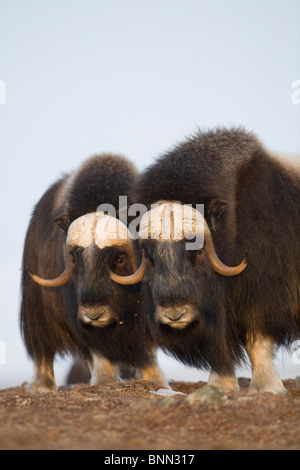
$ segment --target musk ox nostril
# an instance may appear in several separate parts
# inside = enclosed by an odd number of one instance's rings
[[[163,308],[161,311],[162,315],[166,316],[168,318],[173,321],[177,321],[186,313],[187,309],[185,307],[183,308]]]

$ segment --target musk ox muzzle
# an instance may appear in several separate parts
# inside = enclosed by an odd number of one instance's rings
[[[117,321],[117,317],[113,313],[112,309],[107,305],[100,306],[94,305],[96,306],[80,306],[78,309],[78,319],[84,323],[99,327],[104,327]]]
[[[157,323],[159,323],[170,326],[170,327],[178,329],[183,329],[189,324],[196,320],[197,316],[196,310],[195,310],[192,305],[188,305],[161,307],[163,306],[158,306],[156,310],[155,318]]]
[[[191,240],[194,237],[198,237],[205,241],[205,249],[209,258],[212,267],[215,272],[223,276],[235,276],[243,272],[247,266],[247,255],[239,265],[232,267],[226,265],[220,260],[215,251],[210,230],[204,218],[200,212],[192,207],[176,202],[163,201],[155,204],[156,207],[148,211],[141,219],[140,224],[139,237],[140,241],[144,239],[151,239],[161,243],[171,240],[178,241],[185,239]],[[123,276],[113,275],[112,279],[121,284],[135,284],[143,279],[145,271],[145,262],[143,258],[140,268],[133,274],[129,276]]]
[[[71,223],[67,232],[66,249],[66,256],[67,258],[65,270],[61,275],[54,279],[44,279],[33,273],[28,269],[30,275],[35,282],[44,287],[58,287],[64,285],[70,280],[72,264],[72,257],[71,253],[72,247],[76,246],[86,248],[94,244],[100,249],[111,246],[123,246],[129,254],[133,270],[136,271],[137,267],[132,243],[129,231],[126,225],[116,218],[108,215],[102,212],[93,212],[80,217]],[[109,270],[110,278],[115,281],[119,276]],[[138,269],[137,274],[140,275],[142,269]],[[126,284],[130,284],[130,276],[128,276],[129,280]]]

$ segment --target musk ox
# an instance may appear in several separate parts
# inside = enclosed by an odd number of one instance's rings
[[[47,190],[35,207],[26,236],[23,258],[21,328],[27,350],[35,364],[35,375],[29,386],[31,391],[45,391],[56,390],[53,368],[54,356],[69,353],[84,358],[91,367],[91,384],[101,384],[117,380],[119,367],[123,364],[137,368],[141,378],[156,381],[159,385],[166,386],[165,380],[157,364],[154,343],[150,336],[143,292],[140,285],[122,286],[110,279],[110,274],[127,275],[134,271],[141,258],[140,249],[130,239],[128,228],[116,216],[96,209],[104,203],[119,208],[119,196],[126,196],[137,177],[136,167],[123,156],[109,154],[92,156],[76,171],[61,178]]]
[[[147,206],[149,210],[140,221],[140,243],[144,254],[143,261],[136,274],[115,280],[124,284],[140,281],[144,275],[150,317],[157,344],[187,364],[211,369],[209,383],[221,385],[226,390],[238,390],[238,385],[233,368],[244,360],[246,349],[252,365],[252,378],[249,391],[286,392],[272,362],[275,347],[288,346],[293,339],[300,337],[300,173],[272,156],[261,144],[253,134],[241,129],[217,129],[209,132],[199,132],[164,155],[144,171],[135,185],[134,200]],[[191,236],[204,239],[197,250],[187,249]],[[199,203],[204,205],[203,217],[196,208]],[[165,236],[165,226],[169,223],[171,228]],[[156,207],[151,209],[152,203],[158,203]],[[184,210],[186,204],[191,206]]]

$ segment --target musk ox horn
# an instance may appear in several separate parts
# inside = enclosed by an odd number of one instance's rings
[[[91,245],[93,242],[101,249],[107,246],[111,246],[115,245],[124,246],[128,249],[131,262],[134,271],[136,271],[137,267],[134,255],[129,232],[126,226],[117,219],[102,212],[90,213],[80,217],[71,223],[68,230],[66,243],[67,251],[67,264],[64,272],[58,277],[54,279],[44,279],[32,273],[28,267],[28,271],[33,280],[42,286],[49,287],[57,287],[69,282],[71,271],[71,259],[70,250],[72,246],[80,246],[85,248]],[[111,272],[110,275],[113,280],[119,276]]]
[[[32,273],[28,267],[27,268],[30,275],[33,280],[38,284],[45,287],[57,287],[61,286],[65,284],[69,281],[70,277],[71,267],[71,257],[68,253],[67,262],[67,264],[64,272],[58,277],[54,279],[44,279]]]
[[[69,252],[71,247],[76,245],[86,247],[90,245],[94,239],[93,235],[97,221],[94,213],[90,213],[80,217],[71,223],[68,230],[66,243],[67,257],[67,262],[66,267],[64,271],[61,275],[54,279],[45,279],[38,276],[32,273],[28,267],[28,271],[33,280],[42,286],[47,287],[57,287],[61,286],[65,284],[69,281],[71,272],[71,257]]]
[[[213,269],[218,273],[224,276],[233,276],[241,273],[247,267],[247,256],[238,266],[232,267],[226,266],[218,257],[215,251],[209,227],[201,213],[197,210],[189,206],[176,202],[163,201],[157,203],[158,205],[143,216],[140,223],[140,238],[151,238],[160,241],[171,240],[178,241],[190,235],[194,235],[198,234],[205,238],[206,244],[206,250],[210,260]]]
[[[243,261],[238,265],[234,267],[230,267],[221,262],[215,251],[211,235],[209,230],[207,234],[205,231],[206,249],[207,253],[209,257],[212,267],[215,272],[224,276],[234,276],[239,274],[246,269],[248,263],[247,258],[247,254]]]
[[[132,274],[128,276],[121,276],[116,274],[112,272],[110,272],[110,278],[117,283],[123,285],[132,285],[142,281],[145,271],[145,264],[143,259],[142,262],[139,268]]]
[[[100,249],[109,246],[123,246],[127,249],[131,263],[134,273],[130,276],[134,276],[135,273],[140,272],[137,268],[136,260],[134,254],[130,233],[126,225],[118,219],[104,214],[104,215],[99,218],[95,231],[95,243]],[[111,279],[120,284],[125,284],[122,282],[125,276],[120,276],[116,274],[109,270],[109,274]],[[132,285],[136,282],[131,282]]]
[[[126,225],[124,224],[118,219],[110,217],[111,218],[103,218],[98,222],[95,235],[95,241],[98,247],[101,248],[108,246],[117,245],[126,247],[129,255],[134,273],[128,276],[121,276],[109,270],[109,277],[115,282],[122,285],[132,285],[141,281],[144,275],[145,267],[143,261],[138,270],[137,266],[130,233]],[[119,234],[116,238],[115,234]]]

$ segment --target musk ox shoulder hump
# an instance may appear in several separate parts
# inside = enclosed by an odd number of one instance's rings
[[[178,144],[171,150],[165,153],[143,172],[135,188],[135,201],[150,204],[154,201],[165,199],[170,200],[177,200],[179,191],[181,202],[186,203],[203,203],[215,197],[230,199],[233,195],[236,180],[239,169],[250,161],[253,155],[258,152],[263,154],[264,150],[261,144],[253,134],[241,128],[226,129],[221,128],[205,132],[200,131]],[[181,181],[185,181],[185,188],[182,188]],[[199,199],[196,195],[200,195],[204,196]]]
[[[138,175],[137,170],[133,163],[123,156],[116,154],[104,153],[94,155],[86,160],[80,167],[65,180],[64,188],[61,188],[59,197],[60,201],[64,200],[65,207],[65,211],[69,216],[72,221],[88,212],[94,212],[100,204],[112,204],[117,210],[119,203],[119,196],[128,194]],[[115,188],[119,188],[117,194]]]

